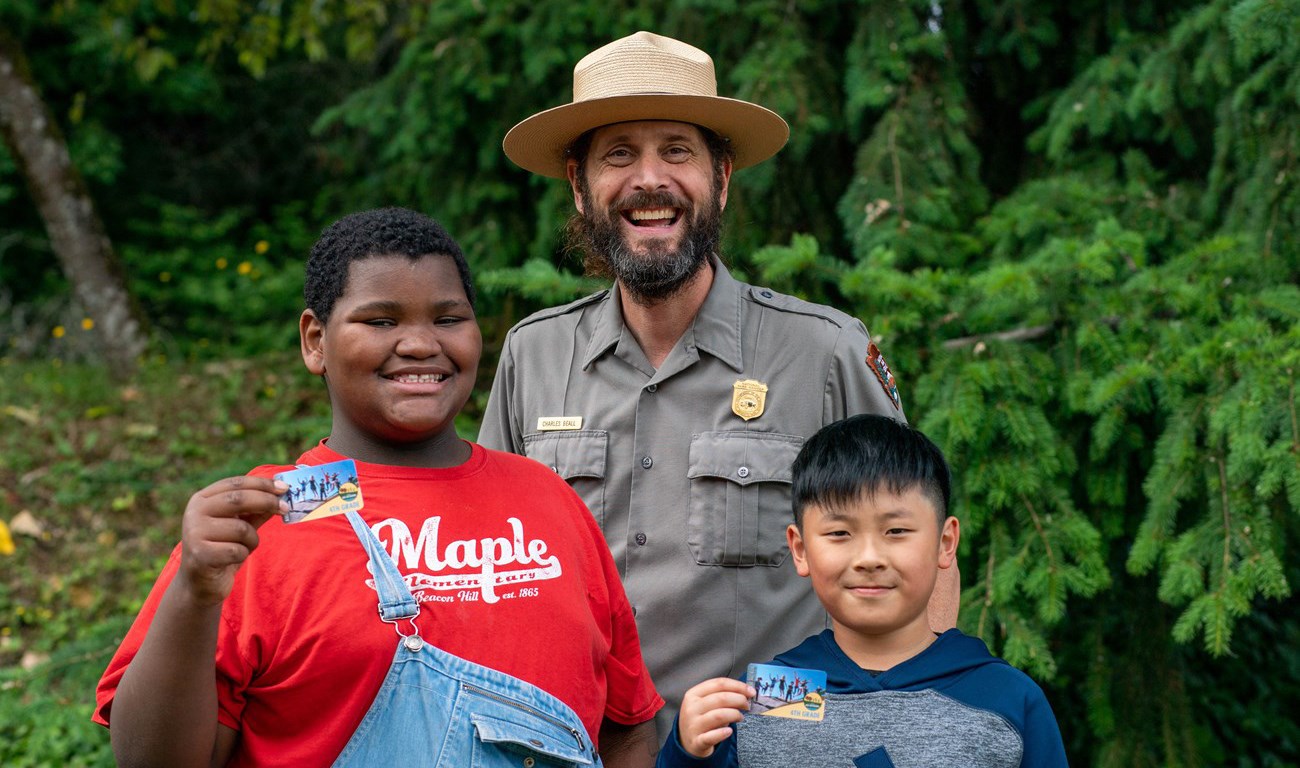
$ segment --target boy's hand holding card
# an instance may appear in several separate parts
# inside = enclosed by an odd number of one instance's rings
[[[747,671],[746,682],[757,691],[747,713],[769,716],[811,721],[820,721],[824,718],[827,675],[825,671],[764,664],[750,664]]]
[[[361,509],[363,504],[354,460],[347,459],[322,465],[301,467],[274,475],[274,479],[286,483],[290,489],[280,496],[288,505],[288,510],[281,514],[285,523],[295,523],[322,518]]]

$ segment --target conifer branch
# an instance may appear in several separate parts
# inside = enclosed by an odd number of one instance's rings
[[[1288,367],[1287,372],[1289,379],[1288,397],[1289,411],[1293,436],[1292,447],[1292,453],[1297,456],[1297,462],[1300,463],[1300,426],[1297,421],[1297,413],[1295,395],[1295,385],[1294,370]]]
[[[1221,457],[1216,455],[1213,459],[1217,465],[1220,479],[1223,525],[1223,570],[1221,576],[1221,589],[1226,590],[1231,558],[1230,550],[1231,530],[1231,519],[1227,489],[1227,481],[1225,464]]]
[[[897,127],[899,120],[896,113],[891,116],[887,140],[888,151],[890,155],[893,172],[896,200],[898,208],[899,222],[899,229],[906,229],[907,225],[904,198],[901,165],[898,155],[895,139]]]
[[[1041,325],[1028,327],[1022,327],[990,334],[979,334],[942,341],[942,347],[946,349],[956,349],[968,346],[972,346],[989,340],[1004,341],[1019,341],[1035,339],[1044,336],[1053,329],[1054,324],[1049,323]]]
[[[1272,215],[1270,219],[1270,223],[1265,235],[1265,240],[1263,252],[1263,256],[1268,259],[1271,255],[1271,251],[1274,233],[1276,228],[1281,205],[1276,203],[1273,207]]]
[[[1022,501],[1030,515],[1032,521],[1039,536],[1043,543],[1049,564],[1049,567],[1055,570],[1055,559],[1051,545],[1046,535],[1045,530],[1034,507],[1028,498],[1022,494],[1021,497]]]
[[[985,625],[988,614],[993,601],[993,576],[995,560],[994,549],[990,547],[987,560],[985,581],[985,595],[978,622],[976,636],[984,637]]]

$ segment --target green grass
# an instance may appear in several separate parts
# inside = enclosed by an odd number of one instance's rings
[[[15,552],[0,559],[0,766],[113,766],[106,730],[90,723],[95,684],[179,535],[181,515],[190,495],[211,482],[264,463],[289,463],[329,430],[328,404],[323,385],[303,370],[297,352],[222,363],[148,363],[131,385],[113,385],[100,369],[49,362],[24,364],[0,359],[0,519],[9,522],[25,511],[41,525],[40,536],[14,535]]]

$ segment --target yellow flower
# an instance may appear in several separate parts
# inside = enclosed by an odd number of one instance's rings
[[[12,537],[8,528],[4,521],[0,519],[0,554],[7,555],[13,555],[16,549]],[[9,635],[8,627],[5,627],[5,635]]]
[[[250,274],[253,268],[251,262],[245,261],[240,263],[237,269],[239,274],[244,275]]]
[[[158,278],[161,282],[166,283],[171,281],[172,277],[171,273],[166,271],[159,273]]]
[[[268,241],[264,240],[259,240],[255,245],[255,252],[260,255],[265,254],[269,249],[270,245]]]
[[[81,328],[86,331],[92,330],[95,324],[93,319],[89,317],[86,317],[81,320]]]
[[[52,336],[57,339],[58,338],[62,338],[66,333],[65,329],[62,325],[58,325],[53,328],[52,332]]]
[[[228,264],[227,259],[223,257],[216,259],[216,267],[221,270],[227,269]]]

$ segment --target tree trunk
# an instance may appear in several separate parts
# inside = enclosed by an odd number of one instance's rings
[[[124,275],[82,177],[71,161],[64,137],[36,87],[20,42],[0,29],[0,135],[24,177],[46,227],[53,250],[79,301],[93,321],[100,339],[102,352],[112,374],[120,380],[129,377],[135,370],[138,357],[145,349],[146,339],[141,318],[125,284]]]

